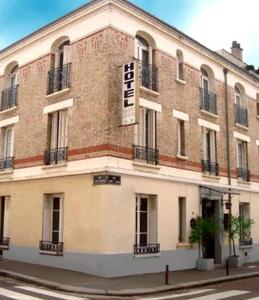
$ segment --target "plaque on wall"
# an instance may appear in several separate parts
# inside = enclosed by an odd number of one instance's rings
[[[100,175],[94,175],[93,178],[93,184],[96,185],[110,184],[115,185],[120,185],[121,183],[121,176],[108,174],[102,174]]]

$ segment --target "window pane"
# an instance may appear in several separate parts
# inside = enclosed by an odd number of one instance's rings
[[[140,211],[147,211],[148,209],[148,199],[146,198],[141,198],[140,209]]]
[[[52,232],[52,243],[54,244],[58,244],[59,242],[59,232]]]
[[[59,210],[60,208],[60,198],[55,198],[57,197],[53,198],[53,210]]]
[[[140,245],[143,246],[147,245],[147,234],[140,234]]]
[[[141,212],[140,215],[140,232],[147,232],[147,213],[145,212]]]
[[[54,211],[53,214],[53,219],[52,230],[59,230],[59,223],[60,217],[59,219],[60,215],[59,217],[59,211]]]

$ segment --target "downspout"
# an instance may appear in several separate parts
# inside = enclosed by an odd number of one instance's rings
[[[228,99],[228,76],[227,78],[228,73],[228,69],[224,68],[223,72],[224,72],[225,93],[225,107],[226,127],[226,145],[227,165],[227,173],[229,189],[230,189],[231,185],[231,171],[230,152],[230,143],[229,124],[229,118]],[[230,221],[232,214],[232,206],[231,195],[229,192],[228,196],[229,210],[229,221]],[[229,228],[229,256],[233,255],[232,254],[232,251],[230,235],[230,225]]]

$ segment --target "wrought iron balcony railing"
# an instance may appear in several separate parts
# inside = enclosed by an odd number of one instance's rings
[[[160,251],[160,244],[148,244],[146,245],[134,245],[134,254],[138,255],[145,254],[150,254],[159,253]]]
[[[4,157],[6,158],[1,158],[0,161],[0,171],[3,171],[7,169],[13,169],[14,163],[14,157]]]
[[[70,74],[71,64],[67,64],[63,66],[49,71],[48,76],[48,86],[47,93],[48,95],[53,93],[70,87]]]
[[[7,250],[9,249],[10,239],[9,237],[4,237],[0,236],[0,249],[4,249]]]
[[[211,113],[217,115],[217,98],[216,94],[213,93],[205,90],[201,88],[200,89],[200,107],[201,109]]]
[[[4,90],[2,91],[1,104],[1,108],[0,106],[1,111],[3,111],[11,108],[17,105],[17,97],[18,85],[16,85],[12,87]]]
[[[152,65],[143,63],[142,61],[139,61],[139,80],[142,86],[143,86],[154,91],[158,91],[158,83],[157,85],[158,79],[158,68]]]
[[[202,160],[202,170],[204,173],[208,173],[212,175],[218,176],[219,172],[219,164],[215,162],[211,162],[210,160]]]
[[[241,106],[237,104],[235,104],[236,119],[236,123],[246,127],[248,127],[248,112],[247,108]]]
[[[64,243],[62,242],[55,243],[51,241],[45,241],[41,240],[39,243],[39,248],[41,251],[54,252],[58,255],[58,254],[61,255],[63,254],[64,247]]]
[[[250,237],[244,237],[239,240],[239,245],[242,246],[251,246],[253,243],[253,239]]]
[[[44,152],[44,161],[45,165],[57,164],[61,161],[66,161],[67,159],[67,147],[62,147],[64,148],[60,148],[47,150]]]
[[[137,159],[146,161],[149,164],[157,165],[159,162],[159,151],[156,149],[145,147],[141,146],[133,145],[133,159]]]
[[[237,177],[243,179],[241,180],[249,182],[250,180],[250,171],[247,169],[238,167],[237,170]]]

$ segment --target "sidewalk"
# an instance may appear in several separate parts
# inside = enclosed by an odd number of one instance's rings
[[[71,292],[75,292],[88,294],[105,295],[112,295],[125,296],[152,293],[162,291],[189,288],[221,282],[228,280],[240,279],[248,277],[259,276],[259,263],[250,264],[236,269],[230,269],[230,276],[225,276],[225,267],[218,267],[213,271],[203,271],[191,270],[171,272],[169,276],[169,285],[164,284],[165,277],[164,273],[138,275],[116,278],[108,279],[71,271],[25,263],[13,261],[3,261],[0,261],[0,275],[5,276],[24,281],[28,283],[32,283],[55,289]]]

